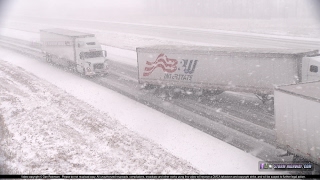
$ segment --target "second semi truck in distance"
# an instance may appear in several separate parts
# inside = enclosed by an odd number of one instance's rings
[[[106,51],[102,50],[100,43],[96,39],[94,34],[78,32],[64,29],[55,28],[53,29],[46,29],[40,30],[40,39],[42,46],[42,50],[45,54],[47,62],[52,62],[75,70],[78,72],[88,76],[99,75],[104,75],[108,73],[108,66],[106,58]]]
[[[274,85],[289,84],[296,84],[309,81],[320,80],[320,58],[318,50],[271,49],[259,48],[214,47],[188,46],[150,46],[146,47],[137,48],[138,74],[139,83],[154,86],[179,87],[174,92],[185,89],[201,89],[203,93],[218,94],[224,91],[233,91],[250,93],[254,93],[264,102],[272,99],[274,89]]]

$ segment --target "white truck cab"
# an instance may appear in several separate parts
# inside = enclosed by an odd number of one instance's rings
[[[320,56],[314,56],[312,57],[304,57],[302,61],[303,61],[302,66],[302,82],[310,82],[320,80]]]
[[[105,50],[102,50],[101,45],[97,40],[94,34],[80,32],[63,29],[55,28],[51,29],[40,30],[40,38],[42,45],[42,50],[46,55],[47,61],[56,63],[57,64],[77,70],[77,72],[90,76],[97,75],[103,75],[108,73],[108,66],[106,58],[107,54]]]
[[[78,51],[77,64],[77,69],[78,71],[90,76],[92,75],[101,74],[106,74],[108,70],[108,65],[106,57],[107,57],[107,53],[104,49],[103,51],[100,44],[95,37],[91,37],[89,38],[81,38],[77,39],[76,48],[77,53]]]

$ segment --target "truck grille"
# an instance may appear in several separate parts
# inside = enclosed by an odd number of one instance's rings
[[[103,69],[104,65],[101,63],[97,64],[94,64],[94,69]]]

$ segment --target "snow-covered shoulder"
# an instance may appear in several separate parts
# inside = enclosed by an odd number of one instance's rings
[[[70,174],[74,173],[87,174],[91,173],[102,174],[119,174],[128,173],[137,174],[142,173],[165,174],[169,173],[176,174],[182,173],[195,174],[201,173],[200,171],[192,167],[190,163],[175,156],[165,150],[156,144],[121,125],[118,121],[107,114],[98,110],[84,102],[72,96],[55,86],[28,73],[22,69],[13,66],[3,61],[0,61],[0,129],[1,164],[2,173],[37,174]]]

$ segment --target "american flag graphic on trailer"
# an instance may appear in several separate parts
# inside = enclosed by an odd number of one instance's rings
[[[170,59],[165,55],[162,52],[156,59],[154,62],[151,62],[147,61],[146,64],[145,70],[143,74],[143,76],[149,76],[155,69],[159,67],[160,68],[165,72],[172,73],[176,71],[177,70],[177,66],[178,62],[176,59]]]

